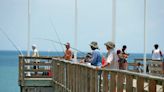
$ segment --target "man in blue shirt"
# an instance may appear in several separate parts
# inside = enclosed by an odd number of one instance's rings
[[[102,62],[102,58],[98,47],[98,43],[94,41],[92,41],[90,45],[90,46],[92,50],[92,57],[90,63],[91,61],[91,65],[96,66],[97,66],[101,67],[102,63],[101,60]]]

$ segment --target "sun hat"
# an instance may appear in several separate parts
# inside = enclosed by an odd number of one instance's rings
[[[93,47],[98,49],[98,43],[96,41],[92,41],[89,45]]]
[[[105,45],[111,48],[111,49],[115,48],[115,44],[113,42],[109,41],[110,42],[107,42],[103,45]]]

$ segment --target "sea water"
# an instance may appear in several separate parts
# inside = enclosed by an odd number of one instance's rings
[[[18,72],[19,74],[18,69],[19,69],[18,64],[19,60],[18,62],[18,57],[19,53],[16,51],[0,51],[0,92],[20,92],[20,89],[18,83]],[[41,56],[54,56],[58,55],[59,56],[63,56],[63,52],[39,52]],[[143,58],[143,54],[136,53],[134,54],[135,53],[130,53],[130,55],[128,59],[128,62],[133,62],[134,60],[134,58]],[[83,54],[78,53],[78,56],[82,56]],[[147,56],[149,59],[151,55],[149,54]],[[23,52],[24,54],[27,52]]]

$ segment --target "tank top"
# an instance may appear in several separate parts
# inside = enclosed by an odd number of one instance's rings
[[[161,60],[160,50],[159,49],[155,49],[154,51],[153,49],[152,56],[152,60]]]

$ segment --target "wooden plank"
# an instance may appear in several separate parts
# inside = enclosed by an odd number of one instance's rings
[[[76,69],[75,72],[76,70],[76,81],[75,79],[76,83],[75,81],[76,85],[75,88],[76,86],[76,92],[79,92],[79,84],[80,86],[79,80],[79,76],[80,78],[79,73],[79,68],[80,70],[79,65],[75,65]]]
[[[137,77],[137,92],[144,92],[144,78],[142,77]]]
[[[109,83],[108,76],[109,72],[107,71],[103,71],[103,90],[102,88],[103,92],[108,92],[109,90]]]
[[[21,83],[18,83],[22,86],[24,86],[24,81],[25,75],[24,68],[24,64],[25,62],[23,57],[19,57],[19,82]]]
[[[45,66],[49,66],[53,65],[49,62],[41,62],[37,63],[32,62],[28,63],[23,63],[26,65],[36,65]]]
[[[89,69],[90,75],[89,73],[90,78],[89,82],[90,86],[90,88],[89,92],[94,92],[93,89],[93,81],[92,83],[93,79],[92,69]]]
[[[73,85],[74,87],[73,82],[73,76],[74,78],[73,73],[74,71],[73,66],[74,65],[70,64],[70,88],[71,92],[73,92]]]
[[[149,81],[149,92],[156,92],[156,81],[151,79]]]
[[[94,69],[93,72],[93,74],[95,78],[94,77],[95,82],[94,80],[95,86],[94,84],[95,88],[94,86],[95,90],[95,92],[99,92],[98,87],[99,89],[98,84],[101,80],[100,77],[98,79],[98,76],[101,76],[101,74],[98,75],[98,72],[102,72],[103,71],[98,71]],[[99,82],[98,83],[98,81],[99,81]]]
[[[44,87],[48,86],[46,87],[50,86],[54,86],[52,84],[52,80],[25,80],[24,82],[25,86],[31,86],[36,87],[41,86],[39,87],[44,86],[42,87],[46,86]]]
[[[110,79],[110,92],[116,92],[116,73],[112,72],[110,74],[111,78]]]
[[[164,92],[164,81],[162,81],[162,92]]]
[[[126,75],[126,92],[133,92],[133,77],[130,75]]]
[[[79,81],[81,84],[79,87],[80,92],[85,92],[85,79],[86,81],[85,73],[87,72],[84,71],[85,67],[83,66],[81,66],[80,71],[80,75],[81,73],[80,77],[80,81]]]
[[[87,68],[88,73],[88,77],[86,78],[88,78],[87,83],[88,81],[88,87],[86,88],[88,88],[87,92],[93,92],[91,90],[91,86],[92,86],[91,82],[92,76],[91,78],[90,68]]]
[[[122,73],[118,73],[117,76],[117,92],[123,92],[123,88],[124,88],[123,82],[125,81],[125,77]]]
[[[70,78],[69,74],[70,70],[69,67],[69,63],[66,63],[66,88],[69,89],[70,89],[70,85],[69,87],[70,82],[69,78]]]
[[[71,70],[75,72],[72,72],[73,78],[72,77],[73,85],[72,84],[73,88],[72,92],[76,92],[76,67],[73,63],[73,65],[72,69],[74,70]]]
[[[54,92],[54,88],[50,87],[25,87],[27,86],[21,88],[21,92]]]
[[[88,81],[89,77],[89,73],[87,72],[89,72],[87,67],[85,67],[84,70],[85,73],[84,78],[85,78],[84,83],[85,84],[84,88],[84,92],[90,92],[88,91],[89,87],[88,89],[89,85]]]

